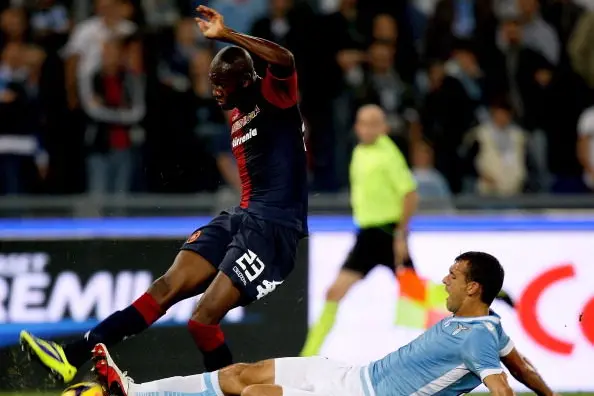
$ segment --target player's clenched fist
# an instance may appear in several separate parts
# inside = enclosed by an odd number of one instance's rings
[[[222,37],[225,30],[225,28],[223,16],[214,10],[208,7],[202,5],[196,8],[196,9],[202,16],[195,19],[201,31],[205,37],[212,39],[217,39]]]

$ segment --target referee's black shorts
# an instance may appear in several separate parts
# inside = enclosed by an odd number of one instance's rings
[[[341,269],[354,271],[359,273],[364,277],[377,265],[384,265],[395,271],[394,264],[395,261],[393,247],[393,235],[397,224],[393,223],[381,226],[359,229],[355,244],[348,255],[346,260]],[[410,258],[403,263],[407,267],[413,268],[413,264]]]

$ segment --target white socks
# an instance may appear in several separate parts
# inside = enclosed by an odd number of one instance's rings
[[[220,388],[218,380],[218,371],[207,373],[188,376],[180,376],[167,378],[149,382],[136,384],[131,384],[130,388],[128,392],[128,396],[217,396],[225,396]]]

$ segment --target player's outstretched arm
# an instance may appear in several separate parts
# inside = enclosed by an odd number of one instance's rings
[[[486,376],[483,380],[483,382],[489,390],[490,394],[496,396],[514,396],[515,394],[509,384],[505,373],[501,373],[497,374],[493,374]]]
[[[287,49],[277,44],[270,41],[237,32],[224,25],[224,21],[222,15],[210,8],[202,5],[197,7],[197,11],[201,14],[202,18],[196,18],[199,27],[205,37],[218,40],[236,45],[242,47],[272,65],[293,70],[295,65],[293,54]]]
[[[513,348],[511,352],[505,356],[501,357],[501,361],[508,369],[514,378],[536,393],[539,396],[553,396],[555,394],[548,386],[530,362],[514,348]]]

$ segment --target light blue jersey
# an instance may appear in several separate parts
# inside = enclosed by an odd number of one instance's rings
[[[372,363],[363,370],[362,376],[366,377],[364,383],[372,385],[365,390],[366,396],[401,396],[410,395],[419,396],[438,395],[442,396],[457,395],[469,392],[478,386],[487,375],[503,373],[500,357],[509,354],[513,348],[513,343],[501,327],[500,318],[495,314],[487,316],[466,318],[458,317],[449,317],[439,322],[413,341],[381,359]]]

